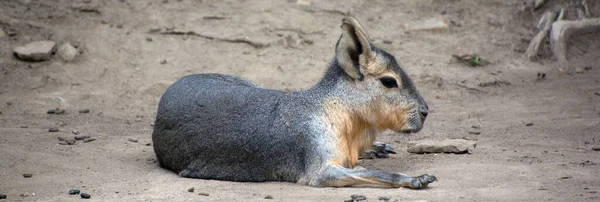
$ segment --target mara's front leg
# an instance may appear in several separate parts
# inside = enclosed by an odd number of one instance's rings
[[[416,177],[412,177],[399,173],[389,173],[380,171],[363,169],[361,170],[351,169],[336,165],[329,165],[324,170],[309,182],[309,186],[315,186],[322,187],[326,186],[331,187],[367,186],[388,187],[403,187],[415,189],[422,189],[427,187],[431,183],[437,180],[436,176],[426,174]]]

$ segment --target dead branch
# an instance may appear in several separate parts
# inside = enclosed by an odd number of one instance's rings
[[[232,43],[244,43],[249,45],[255,48],[262,48],[267,47],[271,44],[261,42],[253,41],[247,38],[229,38],[213,36],[192,31],[162,31],[164,32],[159,32],[160,34],[165,35],[179,35],[194,36],[203,38],[211,40],[215,40],[220,41]]]
[[[587,2],[587,0],[583,0],[581,4],[582,4],[584,14],[585,18],[587,18],[591,17],[591,14],[589,10],[589,6]]]
[[[563,8],[561,8],[559,12],[559,14],[557,18],[556,17],[556,21],[563,20],[565,15],[566,10]]]
[[[535,0],[534,5],[534,10],[536,10],[542,6],[545,2],[545,0]]]
[[[479,92],[486,94],[490,93],[488,92],[487,91],[476,88],[470,87],[462,84],[456,83],[454,83],[454,85],[464,88],[468,90]]]
[[[537,25],[538,30],[540,30],[536,35],[531,41],[525,53],[528,59],[532,60],[537,57],[540,45],[546,38],[552,27],[552,25],[555,21],[557,14],[556,12],[548,11],[540,18],[540,19]]]

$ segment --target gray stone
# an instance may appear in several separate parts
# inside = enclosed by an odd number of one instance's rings
[[[86,199],[90,199],[91,197],[91,195],[86,193],[81,193],[80,196],[81,198]]]
[[[407,151],[410,153],[422,154],[425,153],[455,153],[457,154],[472,153],[476,145],[475,141],[460,139],[449,139],[447,140],[425,140],[415,141],[409,142],[409,147]]]
[[[15,47],[13,50],[16,56],[20,59],[26,61],[44,61],[50,59],[51,55],[55,51],[56,43],[52,41],[37,41],[28,44],[24,46]]]
[[[59,46],[57,50],[57,54],[65,61],[71,61],[75,59],[78,53],[77,49],[69,43],[68,42]]]

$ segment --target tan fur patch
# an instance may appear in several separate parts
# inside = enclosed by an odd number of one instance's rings
[[[379,129],[405,130],[407,126],[406,122],[407,120],[409,106],[390,106],[380,101],[376,101],[368,108],[359,109],[346,106],[338,100],[334,99],[329,99],[324,102],[324,107],[327,118],[332,125],[335,135],[337,151],[335,158],[331,160],[330,164],[338,165],[349,168],[355,167],[358,161],[359,155],[370,148],[376,138]],[[369,123],[377,123],[374,125]]]
[[[377,127],[380,128],[391,129],[395,131],[403,130],[407,129],[407,119],[409,116],[409,109],[411,109],[411,106],[391,106],[387,104],[383,103],[377,103],[378,109],[373,111],[372,115],[374,120],[377,120]]]
[[[375,134],[371,135],[365,137],[365,131],[373,127],[354,113],[346,106],[345,106],[337,100],[325,100],[324,107],[326,112],[327,118],[330,122],[332,124],[335,135],[337,151],[335,158],[331,160],[331,164],[339,165],[344,167],[351,168],[357,164],[359,155],[361,153],[373,143]]]

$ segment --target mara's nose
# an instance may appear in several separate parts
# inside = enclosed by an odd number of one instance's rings
[[[426,109],[422,109],[421,111],[420,109],[420,112],[423,118],[426,118],[428,114],[428,111]]]

